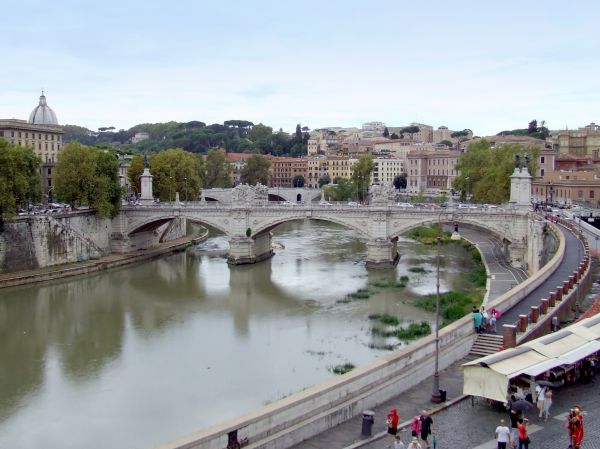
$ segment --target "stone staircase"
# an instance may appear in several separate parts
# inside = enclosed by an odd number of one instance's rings
[[[485,356],[497,352],[502,348],[503,344],[503,338],[501,335],[491,334],[484,334],[486,333],[478,335],[471,349],[470,354],[471,355],[479,357]]]

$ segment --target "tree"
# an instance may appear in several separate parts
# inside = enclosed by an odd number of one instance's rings
[[[331,183],[331,179],[329,175],[322,175],[318,180],[319,189],[320,188],[324,187],[323,186],[328,184]]]
[[[303,176],[301,175],[297,175],[293,177],[292,183],[293,187],[297,188],[301,188],[304,187],[305,183],[305,180]]]
[[[231,179],[232,169],[231,165],[227,159],[225,151],[222,149],[213,149],[208,151],[206,157],[206,161],[204,166],[205,174],[203,181],[203,186],[206,188],[226,188],[231,187]]]
[[[261,140],[266,140],[270,139],[273,133],[273,129],[271,127],[263,125],[264,124],[260,123],[253,126],[248,133],[248,137],[251,141],[255,143]]]
[[[386,126],[383,132],[383,137],[389,137],[390,134],[388,129]]]
[[[197,199],[201,191],[202,179],[202,169],[200,161],[195,155],[180,148],[170,149],[159,152],[150,159],[150,169],[153,176],[153,187],[154,195],[159,197],[161,201],[174,201],[177,192],[181,193],[179,198],[185,201]]]
[[[405,189],[407,185],[407,176],[406,172],[404,172],[399,175],[395,177],[393,183],[395,188],[399,190],[400,189]]]
[[[356,193],[356,189],[354,184],[352,181],[345,178],[337,178],[335,184],[333,185],[322,187],[325,193],[325,197],[330,200],[337,201],[347,201],[355,197]]]
[[[61,201],[66,202],[73,206],[84,204],[90,206],[100,217],[113,218],[119,213],[121,202],[122,189],[119,183],[117,160],[111,152],[100,150],[96,148],[83,146],[72,141],[64,147],[59,154],[55,169],[56,177],[55,190],[57,198]]]
[[[405,133],[410,135],[410,139],[412,140],[414,136],[414,134],[419,132],[420,130],[421,129],[417,126],[411,125],[413,126],[410,126],[402,128],[401,132],[401,136],[403,139],[403,136]]]
[[[131,188],[134,194],[139,194],[141,191],[140,178],[143,173],[144,169],[144,158],[141,154],[137,154],[132,158],[130,166],[128,169],[127,174]]]
[[[537,120],[535,119],[530,122],[529,122],[527,131],[529,135],[538,131],[537,122]]]
[[[241,173],[241,182],[251,185],[255,185],[259,182],[264,185],[268,185],[270,162],[267,157],[260,155],[252,155],[247,161]]]
[[[443,145],[446,145],[448,147],[452,147],[453,145],[453,143],[449,140],[445,139],[440,142],[439,143]]]
[[[395,132],[391,134],[390,138],[393,140],[398,140],[400,137]]]
[[[295,139],[297,143],[301,143],[302,141],[302,134],[301,125],[297,123],[296,128],[295,135]]]
[[[518,144],[503,145],[492,149],[490,143],[484,139],[469,144],[468,151],[462,154],[455,168],[460,174],[453,183],[453,188],[460,191],[463,198],[470,192],[474,201],[484,203],[504,203],[510,198],[510,176],[514,169],[515,154],[530,153],[530,163],[529,167],[530,173],[535,173],[540,150],[536,147],[525,148]]]
[[[38,157],[34,154],[32,149],[27,147],[21,147],[11,144],[0,138],[0,233],[3,229],[4,221],[12,218],[16,213],[19,206],[25,208],[28,202],[37,202],[41,197],[41,181],[39,168],[41,163]]]
[[[353,172],[351,178],[357,193],[357,196],[360,201],[364,201],[368,197],[369,186],[371,182],[371,177],[374,167],[373,158],[369,155],[363,155],[359,157],[359,159],[352,167]]]
[[[465,129],[462,131],[458,131],[451,133],[451,138],[456,139],[456,150],[459,150],[462,143],[467,140],[472,133],[469,129]]]

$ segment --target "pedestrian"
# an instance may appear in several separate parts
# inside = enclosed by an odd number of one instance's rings
[[[478,309],[474,307],[472,313],[473,322],[474,328],[476,333],[481,333],[481,326],[483,318],[483,317]]]
[[[490,332],[496,333],[497,332],[496,327],[497,318],[496,317],[495,309],[492,309],[490,313],[489,320],[489,324],[488,328]]]
[[[539,418],[541,421],[544,408],[545,397],[546,387],[540,387],[539,384],[536,388],[537,394],[538,392],[537,399],[537,407],[539,411]]]
[[[422,410],[420,418],[420,433],[421,439],[424,443],[425,449],[429,449],[430,445],[428,439],[429,435],[433,434],[433,420],[428,414],[426,410]]]
[[[518,449],[528,449],[528,448],[530,441],[528,434],[528,428],[527,430],[528,423],[528,419],[524,418],[522,423],[518,423],[518,438],[519,444]]]
[[[396,435],[393,446],[393,449],[405,449],[405,446],[401,439],[399,435]]]
[[[583,418],[581,414],[581,409],[577,406],[570,410],[567,426],[569,432],[569,436],[570,442],[569,448],[575,449],[579,449],[584,435],[584,431]]]
[[[511,445],[514,449],[516,447],[518,439],[518,424],[522,422],[522,417],[520,416],[520,412],[514,411],[516,410],[511,409],[509,414],[511,423],[510,431],[511,433]]]
[[[390,413],[387,416],[387,448],[391,447],[394,439],[397,434],[397,429],[399,420],[399,416],[396,408],[392,408]]]
[[[411,436],[414,437],[418,437],[420,433],[421,429],[420,418],[419,414],[413,417],[410,427],[411,429]]]
[[[545,421],[547,421],[549,416],[549,410],[552,404],[552,395],[553,393],[550,387],[547,387],[545,393],[542,416],[543,416]]]
[[[490,314],[486,311],[484,306],[482,306],[480,310],[480,312],[482,316],[482,323],[481,328],[482,332],[485,332],[489,327],[489,322]]]
[[[497,449],[507,449],[507,444],[511,444],[511,434],[509,428],[505,424],[505,420],[501,419],[499,424],[495,430],[494,437],[497,441]]]
[[[421,444],[419,442],[417,437],[413,437],[411,441],[407,447],[407,449],[423,449]]]

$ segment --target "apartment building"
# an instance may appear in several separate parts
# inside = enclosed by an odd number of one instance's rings
[[[455,168],[460,156],[460,151],[450,150],[446,149],[444,150],[422,151],[415,151],[408,154],[407,158],[408,162],[406,170],[407,172],[407,190],[412,193],[418,193],[422,191],[438,191],[452,188],[452,184],[454,180],[459,174]]]
[[[308,162],[306,158],[276,157],[271,157],[270,159],[271,165],[269,171],[269,187],[293,187],[293,178],[300,175],[306,180],[308,175],[307,172]]]
[[[404,172],[404,159],[393,158],[377,157],[373,159],[374,166],[373,168],[372,183],[377,184],[384,184],[391,185],[396,177]]]
[[[577,156],[592,156],[594,151],[600,149],[600,125],[596,125],[595,123],[590,123],[590,124],[582,128],[575,130],[560,130],[557,137],[558,150],[559,154],[571,154]]]

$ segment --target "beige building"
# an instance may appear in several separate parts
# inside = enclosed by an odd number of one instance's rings
[[[315,188],[319,187],[319,179],[327,174],[328,161],[326,157],[322,155],[313,156],[306,159],[307,163],[307,176],[305,180],[305,186],[311,188]]]
[[[593,170],[589,171],[557,171],[547,174],[542,178],[535,179],[532,184],[532,200],[542,203],[545,202],[557,204],[577,204],[591,206],[598,206],[600,198],[600,178],[597,171]]]
[[[379,183],[384,184],[391,185],[396,177],[404,172],[404,159],[392,158],[377,157],[373,159],[374,166],[373,169],[372,183],[377,184]]]
[[[44,201],[53,201],[52,192],[54,184],[53,172],[58,153],[63,146],[63,129],[58,125],[58,121],[55,113],[48,105],[43,91],[38,104],[31,113],[28,121],[15,119],[0,119],[0,137],[15,145],[32,148],[35,154],[41,161],[42,190],[44,194]]]
[[[412,193],[418,193],[422,192],[436,193],[442,190],[450,190],[454,180],[459,174],[455,167],[460,157],[461,152],[459,151],[444,149],[446,150],[422,151],[415,151],[408,154],[407,175],[407,190]]]
[[[557,137],[558,149],[559,154],[571,154],[577,156],[589,156],[593,155],[594,151],[600,149],[600,126],[594,123],[591,124],[576,130],[560,130]]]

